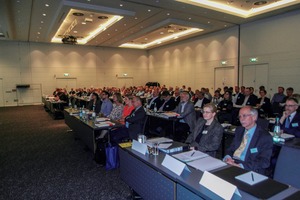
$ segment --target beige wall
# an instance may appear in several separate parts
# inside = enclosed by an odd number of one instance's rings
[[[184,84],[193,88],[191,89],[199,89],[202,87],[207,87],[213,90],[214,82],[214,69],[220,67],[224,67],[221,63],[221,61],[227,60],[227,66],[234,66],[235,74],[234,80],[237,80],[237,72],[238,32],[238,28],[235,27],[199,38],[194,38],[184,42],[174,45],[170,45],[152,50],[149,51],[149,78],[153,81],[157,81],[163,84],[181,87]]]
[[[148,58],[147,51],[126,49],[114,48],[79,46],[52,44],[38,43],[16,42],[0,41],[0,78],[2,78],[2,91],[4,94],[4,105],[16,105],[15,99],[18,99],[14,90],[17,84],[41,84],[41,94],[51,94],[54,90],[56,86],[56,78],[60,78],[64,77],[64,73],[69,73],[70,77],[77,78],[77,87],[90,87],[117,86],[118,81],[117,77],[123,76],[124,73],[133,78],[133,85],[144,85],[148,78]],[[31,101],[25,99],[23,101]]]

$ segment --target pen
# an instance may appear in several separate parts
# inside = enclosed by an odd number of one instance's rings
[[[251,173],[252,180],[254,183],[254,176],[252,172]]]
[[[195,153],[194,151],[191,155],[191,158]]]

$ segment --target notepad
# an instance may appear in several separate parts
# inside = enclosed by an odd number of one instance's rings
[[[239,180],[249,185],[251,185],[251,186],[261,182],[268,179],[269,178],[265,176],[252,171],[245,173],[241,175],[235,177],[235,179]]]
[[[208,156],[197,160],[191,161],[193,162],[189,162],[186,164],[195,168],[204,172],[205,171],[210,171],[227,165],[226,163],[218,159]]]
[[[119,143],[119,146],[123,148],[127,148],[132,146],[132,142],[125,142],[123,143]]]
[[[184,162],[189,162],[191,161],[200,159],[208,156],[208,154],[206,154],[200,151],[193,150],[191,151],[180,153],[173,155],[172,156]]]
[[[102,117],[98,118],[97,116],[96,121],[96,122],[100,122],[109,121],[111,119]]]

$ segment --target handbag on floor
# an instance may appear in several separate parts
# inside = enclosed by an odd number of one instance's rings
[[[108,170],[115,169],[119,167],[119,163],[118,146],[116,145],[111,144],[113,143],[108,143],[106,146],[105,150],[106,152],[106,170]]]
[[[97,163],[104,166],[106,163],[106,148],[107,140],[103,138],[97,141],[95,154],[95,158],[94,158],[96,163]]]

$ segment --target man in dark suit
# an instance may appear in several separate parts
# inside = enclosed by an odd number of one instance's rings
[[[196,95],[196,97],[194,101],[194,107],[203,108],[205,104],[211,103],[209,102],[211,101],[204,97],[205,94],[202,92],[198,90],[195,95]]]
[[[163,91],[161,95],[161,97],[164,101],[162,105],[159,109],[159,111],[171,111],[175,109],[176,107],[175,98],[170,95],[168,91]]]
[[[227,154],[223,159],[226,163],[263,174],[265,174],[265,169],[269,167],[270,163],[270,159],[272,154],[273,142],[272,138],[268,131],[261,127],[256,123],[258,116],[257,110],[249,106],[244,106],[246,107],[241,108],[239,114],[239,118],[242,126],[236,128],[234,140],[233,141],[227,152]]]
[[[154,109],[156,106],[157,110],[160,108],[163,103],[163,99],[162,101],[159,95],[159,91],[156,89],[154,90],[153,91],[153,98],[149,99],[147,103],[147,107],[151,110],[155,110]]]
[[[142,101],[141,101],[140,97],[134,96],[136,97],[133,97],[132,103],[135,109],[132,111],[130,115],[125,118],[125,122],[126,126],[128,129],[129,138],[137,140],[137,135],[143,133],[143,129],[145,121],[146,115],[146,113],[142,105]]]
[[[300,138],[300,113],[297,112],[298,106],[299,108],[299,103],[297,99],[291,97],[286,100],[285,109],[282,116],[280,120],[281,125],[281,129],[282,129],[284,133],[295,135],[295,137]]]
[[[180,93],[179,89],[176,89],[174,92],[174,96],[175,100],[174,98],[176,106],[178,106],[178,105],[180,102]]]
[[[233,104],[236,105],[242,105],[244,101],[245,96],[244,95],[241,91],[240,93],[240,89],[239,86],[235,86],[235,94],[233,96]]]

